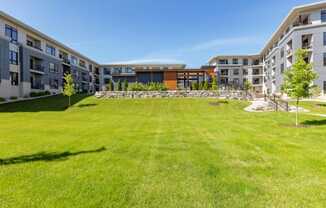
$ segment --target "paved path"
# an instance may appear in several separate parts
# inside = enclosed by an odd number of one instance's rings
[[[267,102],[262,99],[263,100],[256,100],[252,101],[250,106],[246,107],[244,110],[248,112],[261,112],[272,111],[272,109],[269,109],[269,105],[268,102]]]

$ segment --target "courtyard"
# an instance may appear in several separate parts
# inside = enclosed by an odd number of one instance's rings
[[[0,207],[170,207],[326,207],[326,122],[325,118],[304,114],[300,116],[302,128],[294,128],[294,114],[282,112],[248,113],[243,110],[249,103],[242,101],[225,101],[213,99],[123,99],[101,100],[92,96],[76,95],[73,99],[73,106],[67,110],[67,98],[59,96],[11,104],[0,105]],[[326,105],[303,103],[313,111],[326,112]]]

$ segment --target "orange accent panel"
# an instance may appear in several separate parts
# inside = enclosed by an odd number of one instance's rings
[[[168,71],[164,72],[164,83],[169,90],[176,90],[177,88],[177,73],[174,71]]]

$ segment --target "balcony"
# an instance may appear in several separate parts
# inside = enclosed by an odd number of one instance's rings
[[[302,35],[302,42],[301,40],[302,45],[302,49],[310,50],[312,49],[313,41],[313,36],[312,34],[308,34],[306,35]]]
[[[40,90],[44,90],[45,89],[44,84],[40,83],[31,83],[31,89]]]
[[[39,64],[34,64],[36,65],[31,66],[30,70],[33,72],[42,73],[43,75],[45,68],[45,67]]]
[[[41,42],[37,40],[30,40],[28,39],[26,43],[26,45],[31,47],[40,51],[43,51],[41,47]]]
[[[303,15],[299,15],[299,16],[293,24],[293,27],[305,26],[306,25],[311,25],[312,23],[311,19],[309,14],[301,14]]]
[[[252,75],[255,76],[263,76],[263,72],[260,70],[253,70]]]

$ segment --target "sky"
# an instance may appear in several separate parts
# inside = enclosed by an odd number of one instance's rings
[[[198,67],[207,63],[209,58],[216,55],[241,54],[252,54],[259,53],[278,26],[294,6],[315,2],[311,0],[165,0],[161,1],[157,0],[0,0],[0,10],[5,12],[70,47],[101,64],[116,63],[181,63],[186,64],[190,67]]]

